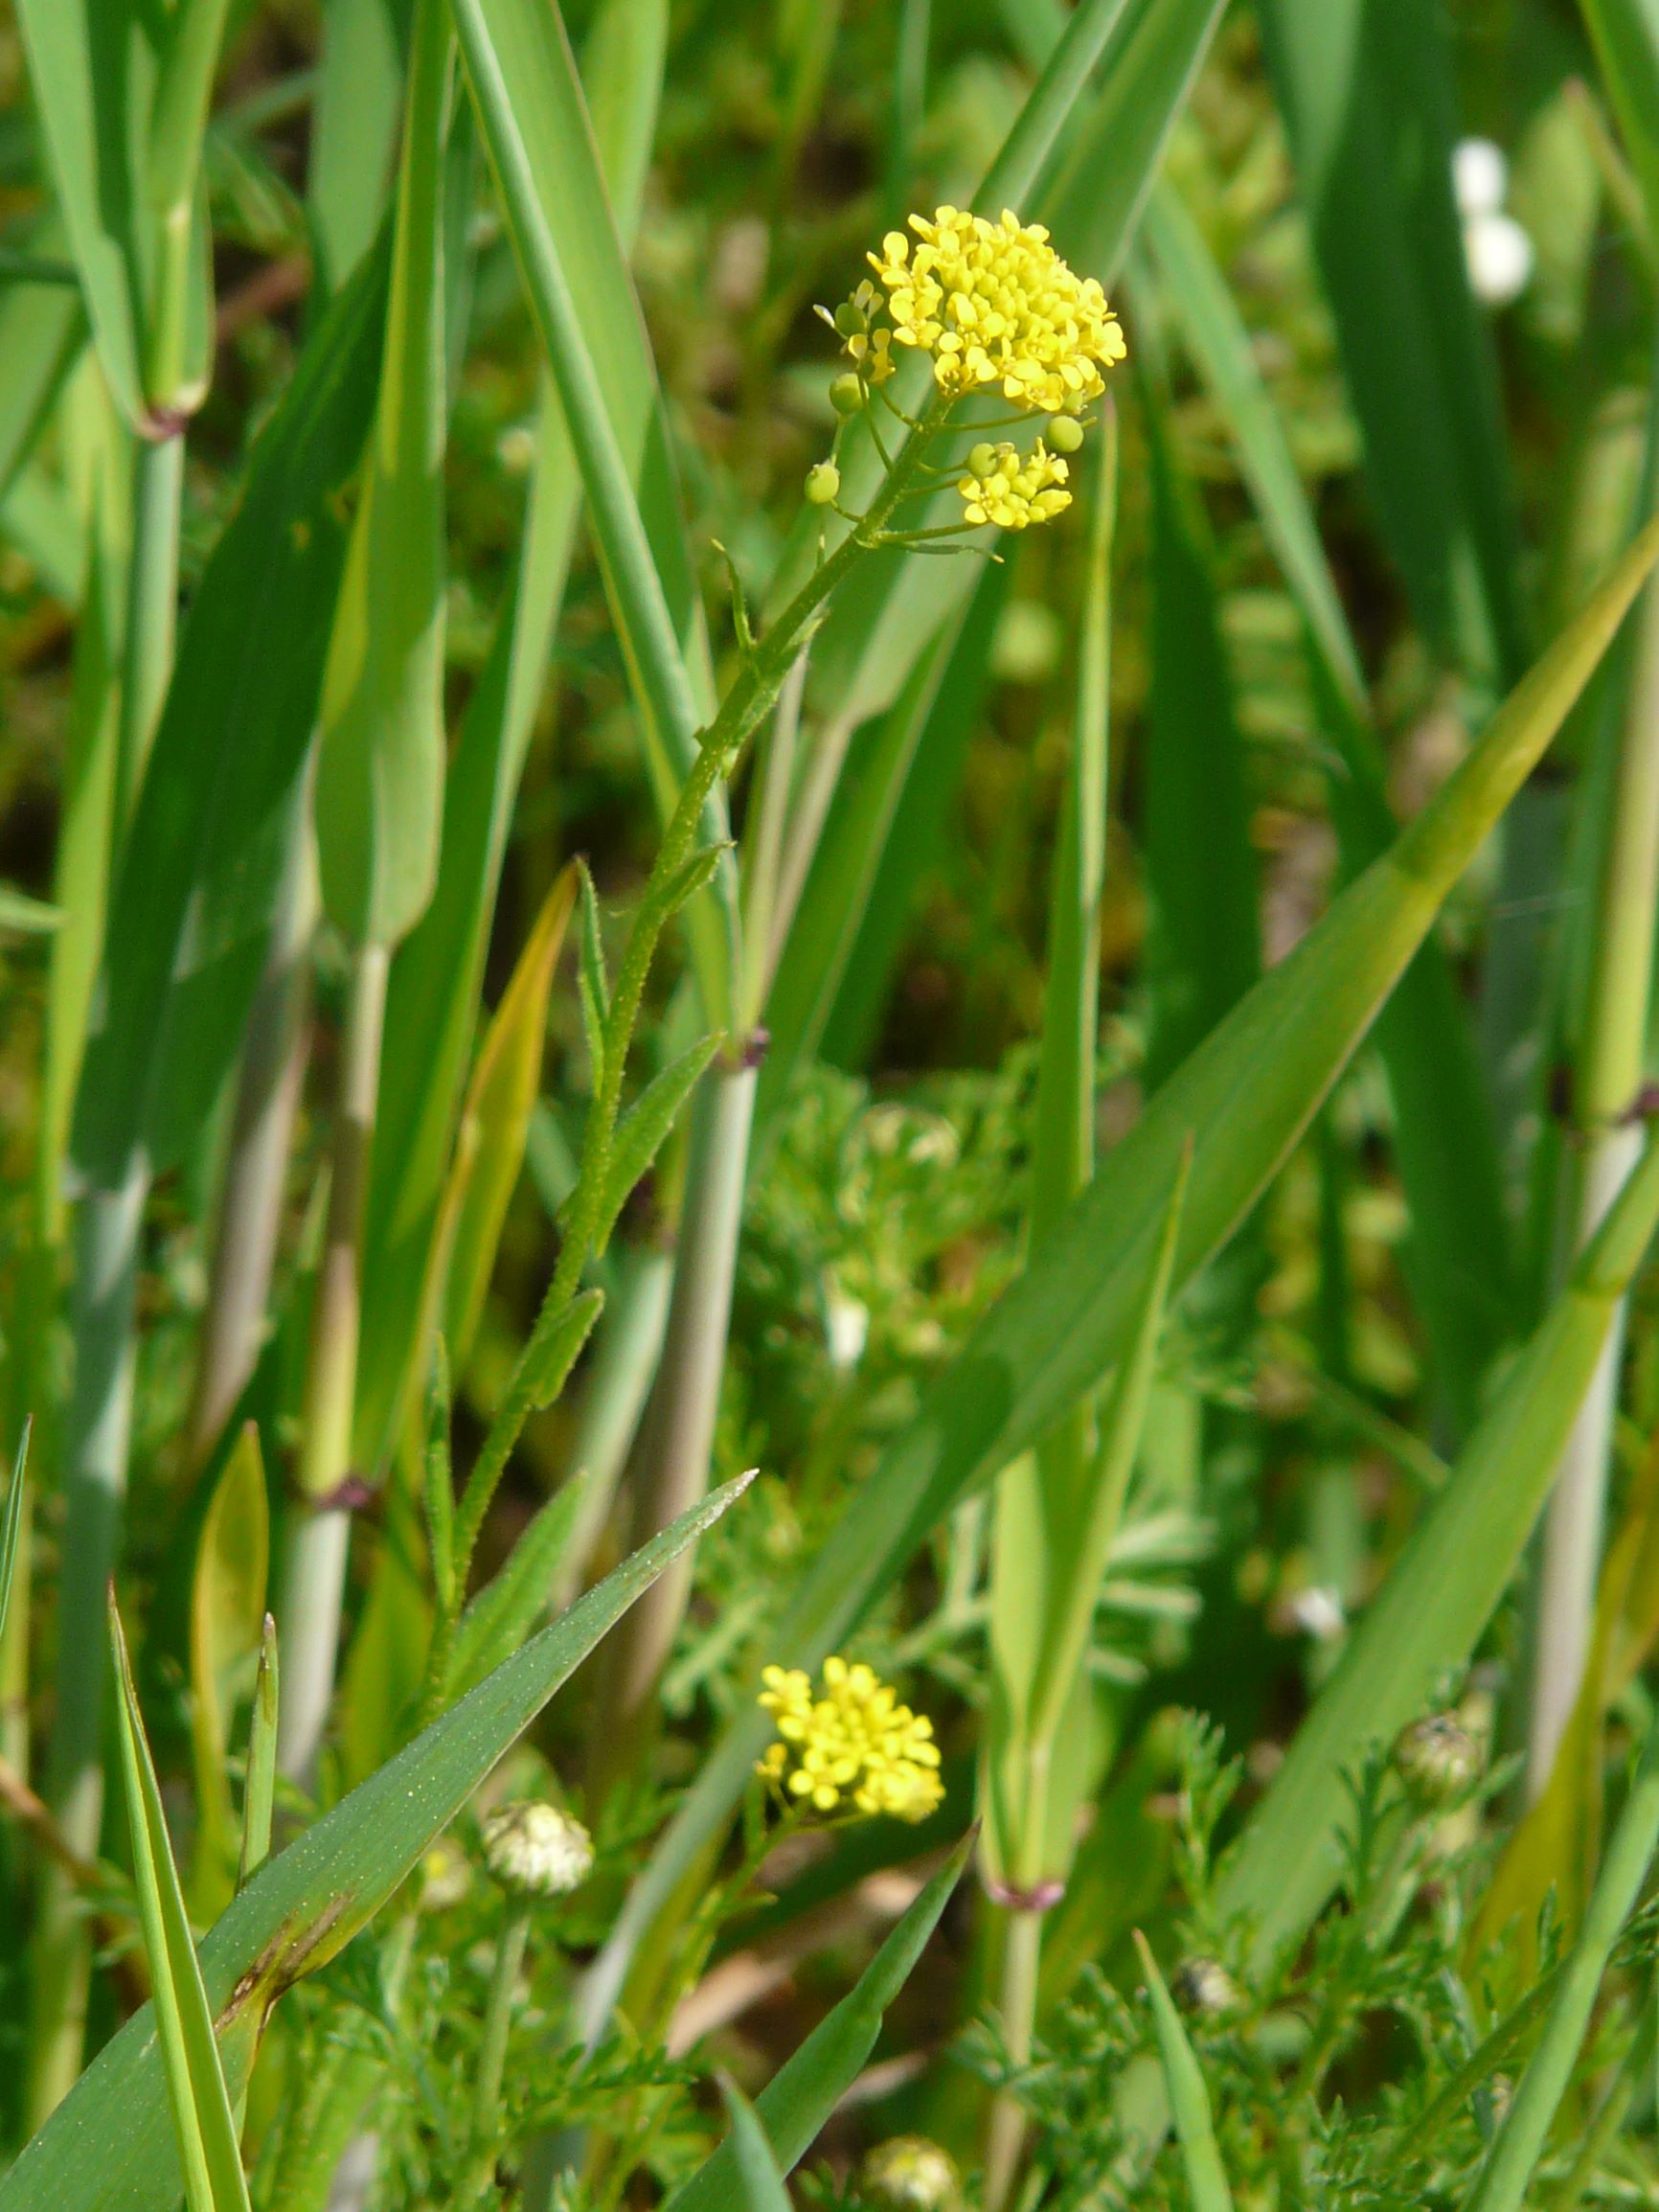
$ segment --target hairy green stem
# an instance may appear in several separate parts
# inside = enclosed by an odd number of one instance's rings
[[[517,1983],[524,1958],[531,1919],[530,1900],[515,1896],[509,1899],[496,1950],[476,2066],[471,2120],[474,2171],[471,2198],[480,2204],[493,2201],[501,2091]]]
[[[1591,942],[1593,953],[1583,1038],[1575,1071],[1574,1116],[1583,1143],[1570,1168],[1574,1251],[1582,1250],[1622,1187],[1643,1147],[1642,1124],[1632,1118],[1643,1077],[1653,973],[1655,918],[1659,911],[1659,591],[1650,583],[1642,602],[1636,661],[1609,800],[1608,834]],[[1526,1788],[1530,1800],[1543,1792],[1579,1691],[1592,1630],[1623,1346],[1625,1308],[1622,1302],[1561,1461],[1545,1525],[1534,1633],[1528,1725]]]
[[[378,1084],[389,953],[384,946],[370,944],[354,953],[342,1049],[327,1231],[316,1291],[296,1496],[292,1500],[278,1613],[284,1687],[278,1724],[278,1764],[282,1772],[308,1787],[313,1783],[334,1681],[350,1533],[352,1500],[341,1494],[351,1472],[358,1342],[362,1221]]]

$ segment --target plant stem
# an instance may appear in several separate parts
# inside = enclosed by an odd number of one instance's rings
[[[351,1501],[340,1494],[350,1473],[357,1361],[360,1243],[378,1082],[389,956],[386,946],[370,943],[354,953],[342,1050],[328,1223],[316,1295],[296,1498],[292,1501],[278,1616],[284,1682],[277,1734],[279,1770],[311,1787],[333,1688],[350,1534]]]
[[[629,1548],[637,1547],[695,1502],[705,1492],[726,1348],[758,1068],[741,1059],[717,1061],[704,1079],[694,1102],[687,1190],[662,1357],[639,1443],[638,1463],[643,1477],[635,1500]],[[607,1695],[599,1703],[590,1776],[596,1803],[637,1752],[642,1732],[648,1736],[649,1706],[689,1595],[691,1561],[678,1561],[638,1600],[608,1639]]]
[[[309,946],[317,905],[307,835],[296,834],[266,966],[249,1017],[217,1219],[188,1443],[190,1466],[203,1466],[255,1369],[262,1337],[282,1211],[284,1178],[308,1050]]]
[[[1011,2059],[1021,2068],[1029,2064],[1032,2053],[1039,1972],[1043,1915],[1039,1911],[1020,1909],[1008,1913],[1004,1932],[1000,2006],[1005,2042]],[[987,2135],[985,2202],[990,2212],[1007,2203],[1018,2171],[1026,2132],[1025,2114],[1016,2097],[1005,2089],[993,2101]]]
[[[1653,972],[1655,916],[1659,909],[1659,591],[1649,584],[1644,597],[1630,695],[1609,797],[1608,832],[1591,943],[1593,954],[1583,1038],[1575,1073],[1574,1118],[1582,1137],[1572,1204],[1574,1251],[1583,1248],[1625,1179],[1642,1147],[1642,1125],[1630,1118],[1642,1081]],[[1527,1746],[1526,1793],[1534,1801],[1545,1787],[1580,1687],[1593,1621],[1625,1311],[1622,1302],[1561,1461],[1545,1525],[1534,1633]]]
[[[499,1939],[488,1998],[475,2078],[471,2126],[475,2171],[471,2196],[480,2203],[491,2201],[497,2148],[494,2139],[499,2119],[500,2097],[517,1982],[523,1962],[531,1919],[529,1900],[515,1896],[509,1899]]]
[[[48,1803],[69,1849],[84,1860],[97,1858],[102,1816],[102,1728],[106,1664],[105,1590],[117,1562],[129,1451],[135,1359],[134,1304],[148,1164],[137,1154],[118,1188],[87,1190],[76,1210],[72,1313],[74,1377],[62,1446],[64,1511],[56,1717],[49,1769]],[[170,671],[176,617],[178,529],[184,442],[178,435],[135,445],[133,512],[115,767],[110,878],[113,882]],[[80,2069],[91,1963],[90,1932],[63,1866],[52,1861],[41,1866],[32,1965],[32,2015],[26,2112],[30,2130],[38,2127],[71,2087]]]

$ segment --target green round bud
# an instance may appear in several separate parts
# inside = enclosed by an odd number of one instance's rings
[[[845,337],[861,336],[868,332],[868,320],[862,309],[850,300],[841,304],[834,309],[833,320],[836,330]]]
[[[831,405],[835,412],[843,418],[850,418],[861,412],[865,403],[864,388],[857,376],[850,371],[834,376],[830,386],[829,394]]]
[[[867,2201],[884,2208],[884,2212],[950,2212],[960,2202],[960,2180],[954,2162],[943,2147],[920,2135],[905,2135],[884,2141],[868,2152],[859,2169],[859,2193]]]
[[[1054,451],[1065,455],[1075,454],[1082,445],[1084,435],[1082,425],[1073,417],[1062,414],[1053,418],[1046,431],[1046,443]]]
[[[1395,1742],[1393,1764],[1409,1795],[1423,1809],[1442,1809],[1461,1799],[1477,1781],[1483,1768],[1482,1746],[1452,1714],[1430,1714],[1408,1725]]]
[[[983,442],[976,445],[967,455],[967,467],[971,474],[980,481],[988,480],[995,469],[997,455],[996,447],[989,442]]]
[[[825,506],[831,504],[838,496],[840,486],[839,470],[830,462],[821,462],[813,467],[807,474],[805,487],[807,499],[814,505]]]

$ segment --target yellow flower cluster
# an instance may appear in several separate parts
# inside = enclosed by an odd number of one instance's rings
[[[1022,457],[1009,442],[977,445],[969,455],[967,472],[958,480],[957,488],[964,502],[965,521],[973,527],[989,524],[1018,531],[1057,514],[1071,503],[1071,493],[1065,488],[1069,472],[1065,459],[1050,452],[1040,438],[1030,454]]]
[[[832,1656],[824,1661],[822,1697],[816,1698],[807,1673],[772,1665],[764,1670],[761,1705],[773,1716],[779,1738],[757,1767],[761,1775],[821,1813],[834,1813],[847,1799],[859,1813],[885,1813],[915,1822],[934,1811],[943,1796],[931,1721],[901,1704],[868,1666]]]
[[[885,291],[897,343],[929,353],[940,388],[959,393],[1000,385],[1004,398],[1018,405],[1053,414],[1077,412],[1103,391],[1102,372],[1125,355],[1123,332],[1097,280],[1078,278],[1054,248],[1041,225],[1024,225],[1008,210],[996,223],[943,205],[931,219],[915,214],[908,219],[920,241],[914,246],[901,231],[886,234],[881,254],[868,257]]]

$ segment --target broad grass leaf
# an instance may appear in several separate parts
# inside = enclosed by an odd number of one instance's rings
[[[307,210],[316,249],[317,280],[325,298],[336,291],[373,244],[384,216],[396,171],[398,130],[404,94],[412,0],[326,0],[322,11],[322,49],[307,165]]]
[[[718,1490],[628,1560],[257,1874],[202,1941],[199,1961],[230,2094],[241,2093],[266,2012],[286,1988],[334,1956],[381,1908],[501,1757],[630,1603],[748,1487],[746,1476]],[[181,2187],[153,2015],[147,2006],[114,2037],[0,2181],[0,2212],[112,2212],[113,2206],[170,2202]]]
[[[323,901],[329,917],[352,944],[396,945],[414,925],[430,899],[438,864],[444,756],[443,704],[444,548],[443,460],[447,406],[444,342],[443,198],[444,129],[450,32],[442,0],[418,0],[399,178],[383,365],[367,468],[352,532],[320,699],[315,820]]]
[[[158,1171],[187,1156],[233,1067],[266,954],[292,838],[299,833],[303,785],[347,538],[337,512],[360,459],[378,378],[387,262],[376,253],[320,322],[278,407],[254,447],[242,501],[209,558],[192,606],[111,903],[104,965],[90,1023],[72,1145],[80,1171],[99,1187],[117,1188],[139,1155]]]
[[[1037,1440],[1124,1357],[1178,1159],[1194,1147],[1172,1286],[1175,1293],[1226,1242],[1260,1196],[1361,1040],[1451,888],[1545,749],[1604,652],[1659,551],[1659,523],[1647,530],[1494,718],[1486,735],[1398,844],[1345,891],[1290,955],[1270,970],[1158,1093],[1021,1278],[991,1309],[824,1542],[774,1632],[773,1650],[809,1667],[837,1646],[957,1502]],[[615,2003],[634,1950],[669,1894],[731,1813],[760,1745],[760,1728],[745,1716],[716,1747],[630,1898],[583,1994],[584,2027],[592,2035]]]
[[[449,1698],[461,1697],[511,1655],[549,1606],[584,1500],[584,1486],[580,1475],[566,1481],[516,1539],[505,1564],[467,1606],[458,1624],[445,1691]]]

